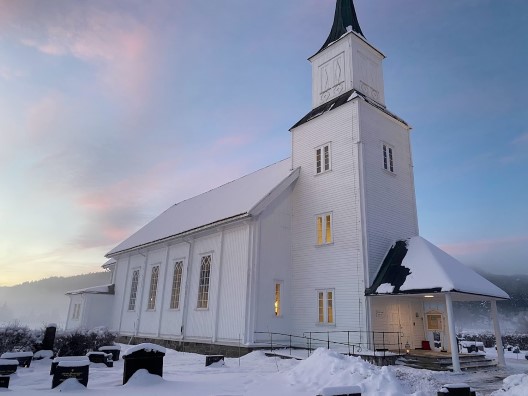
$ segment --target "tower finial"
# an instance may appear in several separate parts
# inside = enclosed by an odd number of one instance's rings
[[[354,7],[353,0],[337,0],[336,7],[332,29],[326,41],[318,52],[322,50],[330,44],[338,39],[350,29],[364,37],[360,27]]]

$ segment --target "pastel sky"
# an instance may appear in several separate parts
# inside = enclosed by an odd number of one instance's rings
[[[291,155],[289,128],[311,108],[311,66],[306,59],[320,48],[330,30],[336,0],[277,0],[255,1],[233,0],[98,0],[82,1],[0,0],[0,286],[56,275],[71,275],[99,270],[107,251],[171,205]],[[528,273],[528,2],[524,0],[355,0],[359,21],[366,38],[388,57],[384,62],[386,106],[411,124],[420,234],[467,264],[494,273]]]

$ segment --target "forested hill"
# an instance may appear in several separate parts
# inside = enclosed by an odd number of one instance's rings
[[[68,277],[53,277],[31,282],[26,282],[18,285],[6,287],[0,287],[0,325],[15,322],[34,328],[40,328],[44,323],[54,322],[61,326],[65,324],[68,307],[69,298],[64,294],[68,291],[110,283],[110,272],[98,272]]]

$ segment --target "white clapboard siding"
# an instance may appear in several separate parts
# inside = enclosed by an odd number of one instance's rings
[[[359,101],[364,183],[368,253],[369,281],[372,282],[390,247],[395,240],[407,238],[418,234],[415,197],[413,182],[413,172],[410,148],[409,130],[401,123],[368,103]],[[393,147],[394,165],[394,173],[387,171],[383,168],[383,155],[382,146],[384,142]]]
[[[362,255],[361,218],[358,161],[358,106],[356,101],[351,101],[292,130],[293,152],[292,161],[294,167],[301,166],[301,174],[295,186],[293,197],[292,243],[293,308],[294,328],[295,332],[360,329],[365,328],[364,273]],[[335,289],[334,306],[335,326],[317,324],[317,298],[316,289]],[[333,219],[333,245],[316,246],[315,215],[332,211]],[[319,175],[315,175],[315,148],[326,143],[331,143],[331,171]]]
[[[258,250],[256,296],[256,313],[255,331],[260,332],[268,331],[282,333],[289,333],[291,329],[292,310],[291,305],[292,284],[291,279],[291,223],[292,187],[289,187],[267,207],[265,211],[260,214],[258,225],[259,229],[258,236],[259,249]],[[277,282],[282,282],[281,299],[281,315],[277,317],[274,312],[275,286]],[[263,335],[255,334],[255,340],[261,339]]]

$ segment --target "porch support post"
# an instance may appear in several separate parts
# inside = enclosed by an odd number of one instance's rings
[[[450,293],[446,293],[445,296],[447,312],[448,330],[449,330],[450,346],[451,350],[453,371],[457,373],[461,372],[460,362],[459,355],[457,339],[455,328],[454,314],[453,310],[452,297]]]
[[[493,322],[496,341],[498,366],[503,367],[505,366],[505,360],[501,334],[498,318],[496,300],[491,300],[491,315]]]

